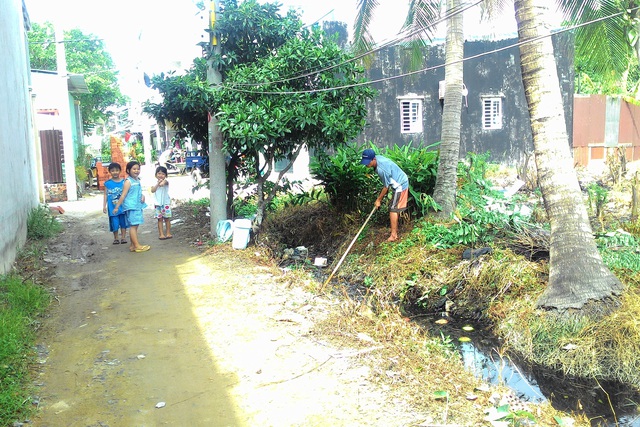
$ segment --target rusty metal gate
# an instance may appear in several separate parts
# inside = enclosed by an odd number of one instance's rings
[[[49,184],[60,183],[64,182],[63,175],[63,170],[64,156],[62,131],[53,129],[51,130],[44,130],[39,132],[41,144],[44,183]]]

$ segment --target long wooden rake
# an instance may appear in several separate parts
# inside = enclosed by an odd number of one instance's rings
[[[374,207],[371,212],[355,236],[335,267],[332,272],[323,284],[320,289],[322,291],[326,285],[330,282],[334,275],[338,270],[349,252],[363,230],[378,207]]]

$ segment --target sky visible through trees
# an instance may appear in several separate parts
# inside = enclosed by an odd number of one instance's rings
[[[208,38],[204,30],[208,18],[196,6],[196,0],[114,0],[106,4],[95,0],[62,0],[55,2],[47,0],[25,0],[32,22],[43,23],[47,21],[58,23],[65,30],[79,28],[85,33],[91,33],[104,40],[106,49],[111,55],[120,73],[119,79],[124,93],[130,95],[141,82],[143,73],[156,74],[164,71],[188,69],[194,57],[201,56],[201,48],[196,44]],[[283,13],[291,7],[302,11],[302,19],[307,25],[320,20],[332,20],[345,22],[351,38],[356,12],[357,2],[334,0],[322,3],[315,0],[281,0]],[[409,1],[381,0],[377,16],[372,23],[371,29],[377,43],[393,39],[400,29],[407,11]],[[478,24],[472,32],[468,26],[479,21],[479,7],[469,11],[472,16],[465,19],[467,37],[496,34],[496,26],[489,24]],[[507,31],[515,31],[515,17],[508,16],[514,27],[507,26]],[[501,28],[505,28],[505,20],[500,20]]]

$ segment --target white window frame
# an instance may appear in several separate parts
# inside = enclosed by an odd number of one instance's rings
[[[482,129],[485,130],[503,129],[503,96],[497,95],[490,95],[481,97],[482,105]]]
[[[399,100],[400,113],[400,128],[402,134],[423,133],[423,97],[411,94],[411,95],[396,98]]]

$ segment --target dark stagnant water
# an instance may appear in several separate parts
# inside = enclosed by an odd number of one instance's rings
[[[594,427],[640,427],[640,393],[634,392],[632,386],[617,383],[588,380],[568,377],[553,371],[519,362],[508,355],[502,354],[500,342],[494,337],[472,323],[457,324],[453,322],[443,325],[434,324],[434,319],[424,319],[420,321],[423,326],[433,332],[451,337],[461,353],[464,364],[475,376],[490,384],[502,384],[510,388],[521,400],[534,403],[550,401],[554,408],[570,413],[582,412],[591,420]],[[464,325],[470,325],[475,328],[473,332],[465,332],[460,328]],[[461,335],[470,338],[470,342],[459,342]]]

